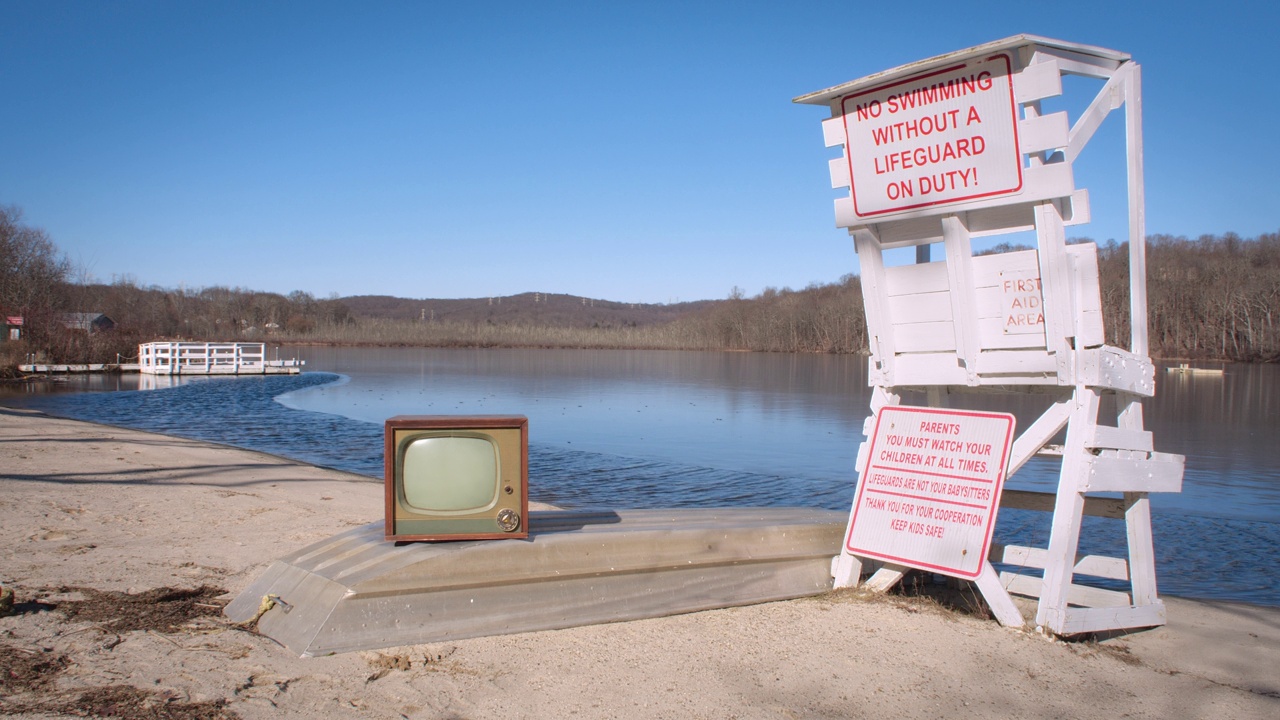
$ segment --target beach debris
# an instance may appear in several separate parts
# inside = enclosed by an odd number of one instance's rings
[[[221,588],[209,586],[188,589],[161,587],[134,594],[77,587],[59,589],[59,593],[77,593],[82,599],[57,601],[57,610],[72,620],[100,623],[115,633],[143,630],[172,632],[200,617],[220,615],[224,603],[217,598],[227,592]]]
[[[7,616],[13,612],[14,602],[14,593],[12,589],[6,586],[0,585],[0,617]]]

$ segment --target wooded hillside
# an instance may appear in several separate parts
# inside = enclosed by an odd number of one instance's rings
[[[109,362],[134,355],[137,343],[162,339],[431,346],[479,346],[705,349],[843,353],[864,352],[867,346],[860,281],[852,275],[799,290],[769,288],[752,298],[734,288],[726,299],[674,304],[633,304],[541,292],[479,299],[410,299],[379,296],[317,298],[301,290],[285,295],[240,288],[165,289],[121,281],[110,285],[69,282],[72,269],[43,231],[25,227],[17,209],[0,207],[0,315],[24,315],[23,341],[0,343],[0,364],[15,364],[32,352],[61,362]],[[1280,233],[1246,239],[1231,233],[1194,239],[1157,235],[1148,240],[1150,349],[1155,357],[1274,362],[1280,358]],[[1128,343],[1128,245],[1111,242],[1098,247],[1107,341],[1123,347]],[[91,334],[64,328],[59,318],[69,312],[100,312],[116,322],[113,331]]]

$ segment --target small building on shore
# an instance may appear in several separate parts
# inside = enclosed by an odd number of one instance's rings
[[[98,332],[108,331],[114,329],[116,324],[111,318],[100,312],[65,313],[62,322],[66,328],[72,330],[80,330],[92,334]]]
[[[19,315],[6,315],[0,312],[0,342],[20,340],[24,323],[24,318]]]

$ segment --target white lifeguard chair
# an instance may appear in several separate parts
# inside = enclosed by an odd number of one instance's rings
[[[830,106],[833,116],[822,123],[827,146],[844,145],[844,155],[830,163],[832,186],[850,191],[836,202],[837,226],[849,228],[859,257],[869,336],[873,417],[883,406],[899,404],[904,391],[921,391],[935,408],[952,392],[1036,392],[1051,395],[1051,406],[1015,438],[1007,472],[1011,475],[1037,454],[1061,456],[1057,494],[1005,491],[1001,506],[1052,511],[1051,534],[1045,548],[994,545],[983,573],[976,581],[998,619],[1008,626],[1024,622],[1009,593],[1038,598],[1037,626],[1061,635],[1162,625],[1166,615],[1157,591],[1148,493],[1181,491],[1183,457],[1154,451],[1152,434],[1143,428],[1142,399],[1154,394],[1154,367],[1148,356],[1140,68],[1126,53],[1021,34],[1011,38],[918,62],[797,98],[795,102]],[[1065,226],[1089,222],[1088,191],[1074,187],[1072,164],[1111,111],[1124,108],[1127,142],[1131,338],[1128,349],[1105,345],[1096,247],[1091,244],[1066,244]],[[1079,556],[1078,549],[1084,514],[1116,518],[1126,523],[1128,557]],[[1101,79],[1102,90],[1073,122],[1065,112],[1042,113],[1042,101],[1061,95],[1064,74]],[[1035,230],[1036,248],[974,257],[970,238]],[[837,587],[858,584],[864,562],[846,550],[832,563]],[[887,590],[907,568],[885,563],[867,583]],[[917,246],[916,264],[887,266],[885,251]],[[1085,575],[1127,583],[1128,592],[1079,582]],[[1100,400],[1114,396],[1115,417],[1100,417]],[[929,262],[928,244],[942,243],[946,259]],[[859,474],[866,473],[866,442],[858,458]],[[1065,443],[1051,445],[1065,427]],[[1011,568],[997,574],[992,562]]]

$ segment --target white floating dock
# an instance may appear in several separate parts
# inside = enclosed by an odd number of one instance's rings
[[[839,552],[847,517],[839,511],[789,508],[706,509],[531,512],[529,539],[399,544],[383,540],[384,523],[372,523],[335,536],[277,560],[224,610],[236,622],[252,621],[266,595],[280,600],[258,621],[258,630],[291,650],[307,656],[654,617],[820,594],[832,587],[831,558]]]
[[[300,374],[303,361],[294,359],[284,360],[267,360],[265,343],[243,343],[153,342],[139,345],[139,371],[144,374],[163,375],[231,375],[254,374]]]

